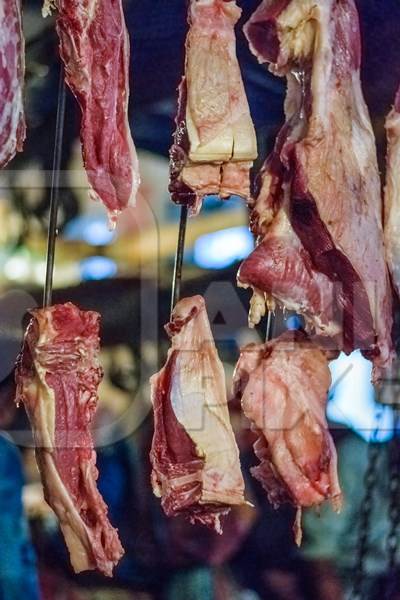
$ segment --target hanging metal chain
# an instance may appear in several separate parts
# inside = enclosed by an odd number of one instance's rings
[[[380,444],[376,441],[378,436],[380,420],[382,413],[382,408],[380,407],[376,417],[377,424],[368,447],[368,462],[366,471],[364,477],[364,497],[360,508],[359,527],[359,532],[357,546],[357,553],[352,596],[352,600],[362,600],[364,596],[363,591],[363,584],[365,577],[365,565],[368,552],[368,544],[371,525],[371,519],[374,497],[374,492],[377,479],[376,475],[380,450]]]
[[[386,600],[391,600],[398,589],[399,580],[396,565],[396,561],[399,544],[400,506],[400,441],[399,437],[400,415],[400,407],[393,408],[394,415],[393,434],[393,438],[389,445],[390,482],[389,489],[390,494],[389,515],[389,519],[390,527],[387,542],[389,575],[387,585],[385,596]]]

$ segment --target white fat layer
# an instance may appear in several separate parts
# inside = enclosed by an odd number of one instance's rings
[[[206,503],[212,502],[232,504],[242,504],[244,500],[244,484],[240,466],[239,453],[231,425],[227,403],[227,396],[224,370],[214,343],[204,304],[202,309],[184,328],[182,332],[176,335],[173,340],[173,348],[180,347],[172,377],[170,400],[177,419],[195,444],[198,456],[204,459],[204,467],[202,473],[202,493],[201,502]]]
[[[386,122],[386,127],[388,139],[387,170],[385,193],[385,240],[387,261],[391,272],[393,283],[398,294],[400,297],[400,114],[393,109],[388,116]]]
[[[227,17],[223,27],[216,27],[212,30],[204,31],[204,25],[197,25],[198,20],[196,6],[212,6],[216,1],[194,2],[192,6],[192,24],[187,39],[186,71],[188,88],[189,90],[186,109],[186,123],[190,146],[189,159],[193,162],[204,162],[253,161],[257,156],[257,145],[256,136],[250,113],[236,52],[236,43],[234,31],[234,24],[241,12],[234,2],[230,3],[235,17],[231,18]],[[198,89],[198,94],[208,93],[201,110],[203,117],[208,113],[213,123],[215,116],[214,111],[225,114],[220,122],[215,122],[215,130],[204,139],[196,123],[194,108],[191,104],[193,98],[190,90]],[[202,103],[199,97],[194,95],[198,110]],[[226,110],[222,111],[221,106],[226,104]],[[215,87],[215,94],[211,93]]]
[[[43,450],[38,449],[36,455],[44,486],[46,498],[51,498],[51,505],[59,520],[60,524],[70,555],[71,563],[76,573],[93,568],[92,560],[90,559],[92,546],[90,538],[90,533],[83,521],[60,477],[56,467],[52,453],[45,449]]]
[[[332,62],[333,58],[330,20],[332,8],[332,0],[326,0],[320,3],[313,0],[301,0],[301,2],[291,2],[277,19],[282,56],[286,57],[290,56],[301,63],[302,59],[313,57],[313,72],[311,86],[311,90],[313,98],[313,114],[312,118],[315,122],[314,127],[323,128],[328,122],[329,117],[327,105],[325,101],[325,90],[327,89],[332,69]],[[277,69],[272,66],[272,70],[279,70],[279,65]],[[309,127],[313,127],[312,121]]]
[[[371,170],[371,161],[378,170],[375,152],[375,138],[367,106],[363,95],[360,80],[359,72],[353,72],[352,77],[352,92],[354,97],[353,106],[357,111],[352,120],[352,143],[354,150],[354,155],[359,165],[361,173],[368,177],[368,170]],[[375,185],[375,193],[380,195],[379,179],[374,176],[373,181]],[[379,214],[379,220],[381,220],[381,214]]]

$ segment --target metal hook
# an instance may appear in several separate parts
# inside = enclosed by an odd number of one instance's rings
[[[56,123],[55,142],[53,160],[51,188],[49,220],[46,265],[46,274],[44,291],[43,296],[43,307],[51,305],[52,299],[53,278],[55,257],[55,249],[57,234],[57,221],[59,201],[59,195],[60,173],[62,154],[65,116],[66,88],[64,81],[64,71],[61,65],[60,70],[58,94],[58,101]]]
[[[184,254],[187,221],[188,215],[188,208],[185,204],[181,206],[179,229],[175,260],[174,271],[172,283],[171,298],[171,315],[176,304],[179,300],[181,291],[182,269]]]

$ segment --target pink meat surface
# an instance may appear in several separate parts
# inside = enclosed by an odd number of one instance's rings
[[[333,284],[327,276],[314,269],[310,256],[293,230],[284,209],[278,212],[265,235],[255,249],[243,263],[238,274],[238,284],[246,286],[250,285],[254,290],[250,313],[250,322],[257,323],[265,313],[266,305],[266,293],[268,306],[272,311],[277,305],[304,315],[308,328],[314,330],[317,334],[336,336],[340,331],[340,327],[335,318],[333,303]]]
[[[65,66],[65,79],[76,98],[82,111],[81,136],[83,161],[94,196],[102,201],[113,220],[129,204],[134,204],[139,183],[139,170],[136,152],[131,135],[128,118],[129,84],[129,59],[130,55],[129,42],[121,0],[56,0],[58,10],[57,29],[60,41],[60,53]]]
[[[200,210],[203,197],[209,194],[215,194],[227,199],[233,194],[249,198],[249,173],[257,154],[255,134],[236,53],[235,26],[242,12],[234,0],[191,0],[188,19],[190,26],[186,41],[186,52],[185,73],[179,89],[179,100],[174,143],[171,149],[170,191],[175,202],[188,205],[194,215]]]
[[[229,512],[230,506],[244,504],[244,484],[240,466],[239,454],[229,417],[224,371],[213,340],[203,297],[197,296],[181,300],[174,309],[171,322],[165,327],[172,341],[165,366],[151,378],[151,393],[154,412],[154,434],[150,456],[152,465],[152,482],[154,493],[161,498],[163,509],[168,516],[184,515],[193,523],[201,523],[222,532],[220,518]]]
[[[26,133],[23,102],[23,93],[25,62],[25,55],[24,40],[22,31],[21,8],[21,0],[6,0],[0,7],[0,93],[0,168],[5,166],[15,155],[17,151],[22,151]]]
[[[299,245],[294,240],[294,233],[312,263],[312,271],[319,273],[320,298],[326,298],[333,291],[334,320],[341,330],[339,348],[349,352],[358,347],[374,362],[374,380],[378,379],[392,360],[391,328],[392,324],[391,291],[384,253],[382,223],[382,204],[374,135],[360,85],[360,68],[361,52],[358,16],[353,0],[284,0],[264,0],[244,28],[252,50],[261,63],[270,63],[270,71],[287,78],[288,85],[285,106],[286,122],[277,140],[275,149],[261,172],[252,220],[255,233],[269,242],[269,228],[279,210],[284,210],[293,231],[290,246]],[[293,301],[288,293],[282,304],[289,304]],[[316,321],[320,315],[308,316],[310,322]],[[241,284],[251,283],[241,276]],[[262,292],[271,295],[271,290],[267,287]],[[326,328],[326,334],[331,336],[332,328]]]
[[[102,378],[102,370],[99,363],[99,316],[96,312],[80,311],[73,303],[32,310],[32,319],[27,330],[22,351],[18,360],[16,374],[17,402],[24,402],[32,427],[36,450],[36,457],[42,480],[46,500],[57,516],[69,550],[72,566],[76,572],[95,568],[109,576],[124,553],[116,531],[111,525],[107,516],[107,507],[97,488],[98,472],[90,427],[97,404],[97,389]]]
[[[288,501],[298,508],[317,506],[327,499],[331,500],[336,511],[341,506],[341,493],[338,480],[336,451],[328,429],[325,414],[327,395],[331,382],[327,353],[311,342],[305,334],[287,332],[275,340],[264,345],[251,344],[243,348],[234,374],[234,394],[241,399],[243,410],[259,437],[253,448],[260,464],[251,470],[254,477],[259,480],[267,492],[270,502],[276,507]]]
[[[400,297],[400,87],[394,100],[394,106],[387,117],[385,125],[386,127],[388,144],[387,149],[386,188],[385,189],[385,243],[387,260],[392,279],[393,284],[398,296]]]

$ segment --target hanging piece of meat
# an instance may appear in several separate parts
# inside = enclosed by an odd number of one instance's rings
[[[140,180],[137,156],[131,135],[128,118],[130,46],[121,0],[56,0],[45,2],[43,13],[48,15],[52,7],[58,8],[57,29],[60,42],[60,52],[65,68],[65,80],[79,103],[82,113],[80,133],[81,137],[83,161],[92,190],[91,196],[104,202],[113,224],[120,212],[130,204],[134,204]]]
[[[169,516],[184,515],[193,523],[201,523],[222,532],[220,518],[229,512],[230,506],[244,504],[244,483],[240,467],[239,454],[229,417],[224,370],[218,355],[212,335],[204,301],[200,295],[180,300],[176,306],[166,330],[172,341],[166,364],[151,380],[151,393],[154,412],[154,434],[151,453],[153,491],[161,500],[164,511]]]
[[[394,287],[400,298],[400,87],[396,95],[394,105],[386,120],[386,128],[388,141],[385,196],[385,243],[387,260],[391,274]]]
[[[97,404],[97,390],[102,377],[102,371],[99,361],[99,313],[80,310],[71,303],[32,310],[32,318],[26,333],[23,348],[18,360],[16,373],[17,393],[17,402],[24,402],[32,427],[36,451],[36,457],[43,485],[46,500],[57,516],[69,551],[72,565],[76,572],[91,569],[97,569],[109,577],[124,552],[116,531],[110,524],[107,514],[108,510],[97,488],[96,482],[98,474],[90,427]]]
[[[188,205],[192,214],[199,213],[204,195],[214,194],[224,198],[236,195],[248,198],[250,193],[249,172],[257,153],[257,146],[255,134],[236,53],[235,26],[242,12],[234,0],[191,0],[188,19],[190,26],[186,41],[186,53],[185,74],[180,85],[176,130],[170,154],[171,162],[169,190],[175,203]]]
[[[358,16],[353,0],[264,0],[246,25],[245,30],[251,49],[261,63],[269,63],[271,72],[287,78],[286,122],[278,136],[274,150],[261,171],[251,214],[252,227],[260,245],[243,265],[239,273],[239,284],[252,287],[255,295],[251,317],[257,323],[265,310],[265,303],[273,308],[276,303],[304,314],[309,330],[335,338],[336,347],[348,353],[359,347],[374,363],[374,380],[379,379],[382,370],[389,365],[392,357],[391,328],[391,291],[384,253],[382,226],[382,204],[374,135],[360,85],[361,48]]]
[[[23,102],[24,71],[25,71],[24,41],[22,29],[21,8],[20,0],[8,0],[3,2],[0,11],[0,168],[5,166],[15,155],[17,151],[22,151],[26,131]]]
[[[234,374],[234,395],[241,400],[243,410],[259,437],[254,446],[255,453],[261,464],[251,469],[252,475],[261,482],[272,505],[276,508],[284,502],[289,502],[299,509],[295,525],[296,542],[301,542],[301,508],[317,506],[327,499],[331,500],[333,508],[339,512],[341,505],[341,492],[338,479],[336,450],[329,432],[325,414],[327,395],[331,382],[327,353],[309,340],[303,332],[286,332],[278,338],[263,345],[251,344],[243,348]]]

